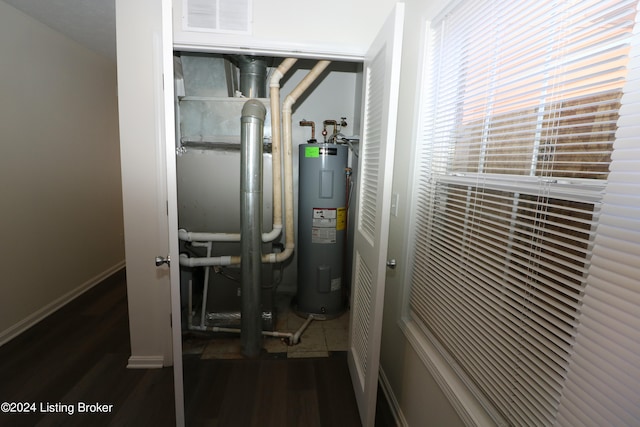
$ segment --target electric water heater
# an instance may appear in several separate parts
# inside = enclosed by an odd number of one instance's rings
[[[297,267],[298,273],[297,294],[294,308],[300,315],[321,314],[329,318],[339,316],[345,309],[345,301],[343,267],[346,241],[348,188],[347,179],[348,148],[342,145],[321,143],[299,145],[299,174]]]

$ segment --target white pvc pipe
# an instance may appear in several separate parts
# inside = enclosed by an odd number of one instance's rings
[[[211,266],[205,266],[204,282],[203,293],[203,298],[201,310],[201,316],[200,325],[203,326],[205,325],[205,320],[207,300],[208,296],[209,278],[210,274]],[[211,257],[212,246],[212,242],[205,242],[207,243],[197,245],[206,247],[207,254],[207,258]]]
[[[190,232],[184,229],[180,229],[178,232],[179,239],[183,241],[194,242],[239,242],[241,239],[241,233],[226,233],[204,232]],[[262,242],[266,243],[274,241],[280,234],[283,228],[282,224],[274,224],[273,228],[270,232],[262,233]]]
[[[292,341],[292,345],[294,345],[298,344],[301,336],[304,331],[315,318],[313,314],[309,314],[308,318],[306,320],[296,332],[293,336]]]
[[[179,255],[179,265],[189,267],[214,266],[223,266],[240,265],[240,256],[231,256],[209,257],[189,257],[184,254]]]
[[[184,229],[178,229],[178,235],[179,239],[183,241],[194,242],[235,242],[240,240],[240,233],[228,233],[190,232]]]
[[[293,253],[294,245],[294,220],[293,191],[293,169],[292,124],[292,106],[328,66],[331,61],[324,60],[318,62],[289,95],[286,97],[282,107],[282,114],[283,144],[285,148],[284,176],[285,194],[285,213],[286,217],[285,232],[285,250],[276,254],[267,254],[267,257],[263,256],[263,262],[280,262],[286,260]]]
[[[273,227],[271,231],[266,233],[262,233],[262,242],[264,243],[268,243],[273,241],[277,238],[278,238],[282,231],[282,224],[273,224]]]
[[[267,336],[283,338],[287,338],[290,346],[298,344],[302,335],[312,321],[316,319],[321,319],[321,317],[310,313],[305,321],[295,333],[288,332],[268,331],[261,331],[261,334]],[[237,328],[233,328],[199,325],[201,326],[190,326],[191,330],[216,332],[233,333],[241,333],[241,329]]]
[[[282,167],[281,152],[282,148],[281,127],[282,127],[280,109],[280,82],[283,77],[292,67],[298,60],[294,58],[286,58],[282,62],[273,72],[269,83],[270,89],[271,127],[272,131],[272,143],[273,205],[273,227],[279,226],[282,230],[283,221],[282,210]]]
[[[192,315],[193,299],[193,283],[192,279],[189,279],[188,286],[188,316],[187,323],[188,329],[191,329],[193,325],[192,326],[192,321],[193,313]]]

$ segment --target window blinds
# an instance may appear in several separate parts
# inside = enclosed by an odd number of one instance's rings
[[[413,225],[415,239],[409,303],[410,317],[434,336],[501,418],[514,425],[553,425],[568,373],[581,316],[594,245],[615,138],[635,18],[636,1],[589,0],[585,1],[461,1],[432,27],[429,92],[423,104],[423,138],[418,151]]]
[[[636,426],[640,424],[640,191],[640,128],[640,53],[636,47],[640,47],[640,27],[637,14],[632,55],[629,65],[629,75],[625,85],[609,177],[605,194],[584,297],[582,303],[576,340],[569,366],[569,371],[558,414],[558,426],[599,426],[603,425]]]

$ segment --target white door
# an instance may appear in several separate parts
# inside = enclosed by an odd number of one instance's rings
[[[162,33],[158,37],[156,43],[161,51],[160,59],[163,72],[163,86],[164,90],[162,104],[164,108],[164,123],[163,134],[165,141],[166,182],[169,250],[169,256],[171,263],[170,273],[171,281],[171,310],[174,386],[176,418],[176,426],[181,427],[185,425],[183,381],[182,346],[181,309],[179,263],[177,192],[176,165],[176,135],[175,122],[173,56],[172,12],[172,0],[162,0]]]
[[[364,64],[363,131],[359,157],[359,180],[353,263],[353,289],[352,293],[348,361],[361,419],[363,426],[374,426],[379,361],[390,210],[392,175],[396,129],[404,7],[404,3],[398,3],[367,53]]]

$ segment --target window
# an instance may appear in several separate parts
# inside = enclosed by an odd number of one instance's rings
[[[556,423],[576,342],[603,201],[606,190],[627,75],[637,1],[605,0],[565,1],[464,1],[459,1],[430,27],[427,93],[423,99],[422,137],[418,148],[414,192],[411,290],[408,302],[409,317],[442,349],[497,421],[512,425],[550,425]]]

